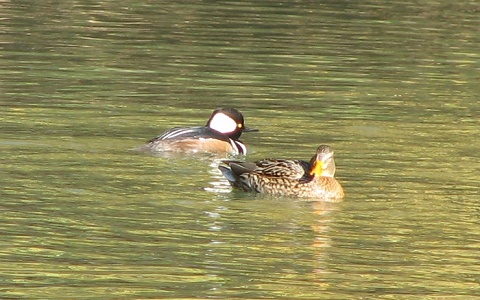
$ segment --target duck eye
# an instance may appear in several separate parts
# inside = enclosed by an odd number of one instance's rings
[[[242,128],[242,124],[238,124],[238,126],[237,124],[238,128]]]

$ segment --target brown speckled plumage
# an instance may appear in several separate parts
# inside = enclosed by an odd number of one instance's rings
[[[232,186],[245,191],[285,196],[292,196],[304,198],[313,198],[330,201],[340,201],[344,196],[344,191],[340,184],[334,177],[335,169],[335,165],[332,148],[327,145],[320,145],[316,153],[309,162],[298,160],[276,159],[266,159],[254,162],[228,161],[223,161],[227,166],[218,166]]]

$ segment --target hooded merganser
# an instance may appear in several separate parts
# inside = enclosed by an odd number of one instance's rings
[[[242,132],[257,131],[256,129],[251,129],[244,126],[244,117],[240,112],[233,108],[218,108],[213,113],[205,126],[187,127],[175,127],[154,138],[144,145],[138,148],[139,151],[160,152],[187,152],[191,153],[202,152],[209,152],[239,154],[246,154],[247,150],[245,145],[239,139]]]
[[[265,159],[254,162],[244,162],[229,160],[224,160],[225,166],[220,165],[219,168],[224,175],[233,187],[249,192],[253,192],[277,195],[292,196],[306,198],[315,198],[327,201],[336,202],[341,200],[344,196],[344,191],[340,184],[334,177],[335,170],[334,153],[332,148],[327,145],[320,145],[317,150],[316,153],[309,162],[298,160],[274,159]]]

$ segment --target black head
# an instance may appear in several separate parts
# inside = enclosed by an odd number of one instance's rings
[[[243,115],[239,111],[234,108],[217,108],[212,114],[208,121],[206,126],[214,130],[222,133],[228,136],[233,139],[237,139],[241,136],[242,132],[259,131],[255,129],[252,129],[245,127]]]

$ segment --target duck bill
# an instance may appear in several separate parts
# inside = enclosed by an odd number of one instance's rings
[[[259,130],[255,128],[246,127],[246,125],[243,130],[243,132],[258,132]]]
[[[323,170],[323,165],[322,161],[316,160],[315,161],[310,171],[310,175],[315,176],[320,176],[322,174]]]

